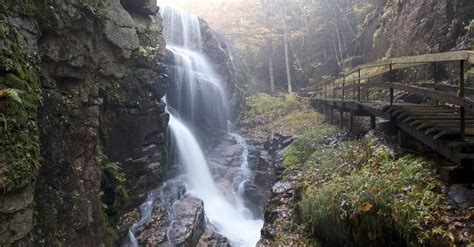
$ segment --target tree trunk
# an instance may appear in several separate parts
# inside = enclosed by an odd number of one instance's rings
[[[283,19],[284,37],[285,58],[286,69],[288,86],[288,92],[291,93],[292,91],[292,83],[290,71],[289,56],[289,45],[288,32],[285,19]]]
[[[270,86],[270,91],[273,93],[275,90],[274,72],[273,61],[273,52],[270,52],[269,63],[269,70]]]

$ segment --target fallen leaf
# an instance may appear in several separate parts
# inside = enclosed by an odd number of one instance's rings
[[[373,206],[373,205],[367,202],[366,202],[362,208],[361,211],[363,212],[367,212],[371,210]]]
[[[9,90],[10,89],[1,89],[0,92],[0,97],[6,97]]]

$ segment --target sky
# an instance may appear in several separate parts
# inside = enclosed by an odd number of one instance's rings
[[[229,4],[237,3],[243,0],[157,0],[157,5],[170,5],[184,10],[192,14],[198,15],[207,21],[213,29],[219,32],[224,32],[221,21],[224,16],[228,14],[229,8]]]

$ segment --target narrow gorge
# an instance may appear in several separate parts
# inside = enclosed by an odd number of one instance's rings
[[[474,117],[474,2],[469,0],[169,0],[0,0],[0,247],[53,246],[93,247],[216,246],[470,246],[474,243]]]

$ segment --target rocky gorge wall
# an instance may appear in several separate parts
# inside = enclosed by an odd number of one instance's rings
[[[365,21],[358,40],[359,46],[358,52],[366,57],[368,62],[369,61],[385,57],[395,57],[428,53],[445,52],[453,50],[462,50],[469,49],[469,44],[473,37],[473,31],[467,28],[470,22],[474,17],[473,5],[472,1],[466,0],[459,0],[453,1],[447,0],[437,1],[425,0],[419,1],[413,0],[397,1],[389,0],[375,5],[376,7],[370,14]]]
[[[0,1],[0,191],[0,246],[34,245],[59,246],[90,246],[111,245],[120,238],[132,222],[121,222],[125,212],[134,212],[151,191],[159,187],[163,181],[173,175],[176,168],[168,164],[167,131],[169,117],[161,100],[168,90],[170,69],[174,62],[162,36],[162,23],[155,0],[85,0],[47,1],[37,0]],[[242,103],[241,82],[224,43],[202,19],[201,24],[206,53],[217,68],[230,99],[232,108]]]
[[[130,1],[125,0],[89,1],[40,1],[22,0],[18,1],[0,1],[0,117],[1,121],[0,134],[0,187],[3,192],[0,196],[0,245],[7,246],[31,243],[38,245],[95,246],[113,243],[114,235],[108,226],[108,220],[118,213],[117,209],[138,200],[146,195],[146,191],[141,191],[143,184],[154,186],[164,176],[166,163],[165,133],[168,117],[160,100],[165,93],[168,84],[165,65],[166,58],[165,43],[161,36],[161,20],[155,16],[158,11],[155,0]],[[143,178],[144,174],[156,175],[153,180]],[[127,201],[126,188],[133,195]]]

